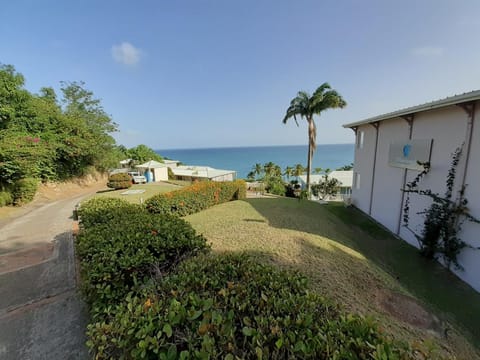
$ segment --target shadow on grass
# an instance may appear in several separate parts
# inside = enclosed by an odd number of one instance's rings
[[[346,208],[341,204],[322,205],[308,201],[299,201],[295,199],[250,199],[246,201],[253,206],[274,227],[301,231],[323,236],[357,251],[395,278],[409,291],[424,302],[443,318],[452,321],[468,331],[470,340],[480,349],[480,294],[439,264],[428,260],[420,256],[417,249],[405,242],[400,240],[371,220],[361,212],[353,208]]]

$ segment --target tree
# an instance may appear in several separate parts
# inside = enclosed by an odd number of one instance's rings
[[[316,167],[318,168],[314,168],[313,172],[316,174],[319,174],[324,170],[320,167]]]
[[[304,166],[300,164],[296,164],[294,168],[293,174],[297,179],[298,182],[298,177],[302,175],[305,171],[305,170]]]
[[[128,150],[127,153],[128,157],[138,163],[142,163],[150,160],[154,160],[159,162],[163,162],[163,158],[152,149],[144,144],[141,144]]]
[[[287,177],[287,180],[289,180],[292,175],[293,177],[294,172],[294,168],[290,166],[286,166],[288,167],[285,167],[283,175]]]
[[[330,85],[328,83],[324,83],[318,87],[315,92],[311,95],[304,91],[300,91],[295,98],[291,100],[289,108],[288,106],[283,122],[285,125],[289,119],[293,117],[298,127],[297,115],[299,116],[307,121],[308,125],[308,135],[309,139],[308,146],[307,171],[307,191],[310,192],[310,181],[311,165],[314,151],[316,150],[316,125],[313,118],[314,115],[320,115],[324,110],[335,108],[342,108],[346,106],[346,102],[337,91],[331,89]]]
[[[348,164],[350,165],[345,165],[339,168],[336,169],[339,171],[346,171],[353,170],[353,168],[354,164],[352,163]]]

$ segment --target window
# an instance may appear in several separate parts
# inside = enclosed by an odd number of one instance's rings
[[[364,131],[358,131],[357,134],[357,147],[358,149],[362,149],[364,144]]]

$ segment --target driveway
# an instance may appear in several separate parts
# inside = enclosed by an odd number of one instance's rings
[[[86,308],[78,293],[72,229],[73,219],[73,209],[85,197],[95,192],[102,185],[97,184],[68,194],[61,194],[62,199],[34,204],[25,210],[19,212],[20,216],[0,222],[0,359],[89,359],[88,351],[85,345],[85,329],[88,319]]]

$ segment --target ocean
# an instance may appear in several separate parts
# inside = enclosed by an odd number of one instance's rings
[[[264,164],[271,161],[279,166],[284,170],[286,166],[293,166],[296,164],[301,164],[306,167],[308,146],[306,145],[298,145],[296,146],[272,146],[250,147],[215,148],[155,150],[161,156],[180,161],[187,165],[199,165],[208,166],[219,169],[233,170],[237,171],[237,178],[246,178],[248,174],[256,163]],[[334,170],[342,166],[351,164],[354,159],[354,144],[330,144],[326,145],[317,145],[317,149],[313,157],[312,169],[319,167]]]

